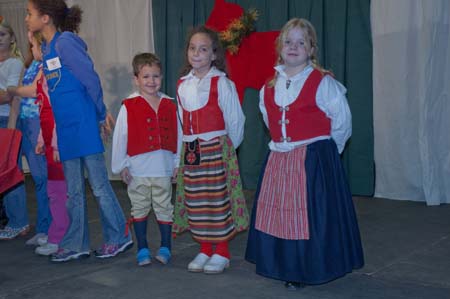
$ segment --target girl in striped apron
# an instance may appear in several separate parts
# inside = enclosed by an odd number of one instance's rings
[[[228,243],[236,233],[246,229],[248,225],[248,219],[235,150],[242,141],[245,121],[234,83],[226,77],[224,51],[220,45],[216,32],[204,27],[198,27],[191,32],[186,48],[186,65],[178,84],[177,94],[180,118],[183,126],[183,146],[178,178],[173,229],[175,233],[190,229],[193,239],[200,243],[200,252],[187,267],[190,272],[221,273],[229,265],[230,257]]]
[[[270,132],[271,138],[269,145],[270,151],[257,189],[251,222],[245,259],[256,264],[256,272],[261,275],[284,281],[287,288],[295,289],[305,284],[318,284],[330,281],[363,266],[363,255],[358,226],[351,195],[339,155],[343,151],[345,144],[351,133],[351,114],[345,97],[346,89],[316,63],[317,40],[314,28],[309,22],[303,19],[292,19],[283,27],[277,40],[277,48],[279,55],[275,76],[268,81],[260,92],[260,108],[264,121]]]

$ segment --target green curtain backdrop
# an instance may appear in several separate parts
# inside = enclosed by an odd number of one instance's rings
[[[268,31],[279,30],[291,17],[299,17],[309,19],[316,28],[318,36],[320,64],[334,73],[335,77],[347,87],[347,95],[352,114],[353,134],[342,156],[353,194],[369,196],[373,194],[374,188],[373,125],[372,106],[372,51],[370,17],[370,0],[239,0],[230,2],[240,4],[245,10],[256,8],[260,14],[256,27],[257,31]],[[214,0],[152,0],[153,13],[155,48],[164,65],[164,89],[170,96],[175,96],[176,84],[183,59],[185,39],[188,30],[194,26],[205,23],[214,5]],[[244,143],[239,147],[238,153],[244,188],[255,189],[259,177],[261,165],[266,155],[269,138],[258,109],[258,90],[246,89],[243,108],[246,118]]]

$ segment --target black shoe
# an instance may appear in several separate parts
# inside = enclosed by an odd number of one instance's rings
[[[6,211],[3,204],[3,197],[0,196],[0,229],[3,229],[7,224],[9,219],[8,218],[6,214]]]
[[[9,220],[5,213],[0,212],[0,229],[3,229],[7,225]]]
[[[4,218],[0,217],[0,229],[4,229],[6,226],[8,222],[8,218],[6,217]]]
[[[286,289],[290,291],[296,291],[296,290],[304,288],[305,286],[304,284],[297,282],[290,282],[286,281],[284,285],[285,285]]]

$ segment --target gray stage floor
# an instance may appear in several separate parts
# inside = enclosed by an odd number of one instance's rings
[[[255,274],[253,265],[246,262],[243,257],[246,244],[246,233],[241,233],[231,243],[232,260],[230,269],[220,275],[212,275],[188,273],[186,269],[188,263],[197,252],[198,247],[188,234],[177,237],[173,243],[173,259],[167,267],[154,263],[148,267],[137,267],[135,261],[135,247],[118,257],[106,260],[99,260],[92,256],[88,259],[60,264],[51,264],[47,258],[35,255],[32,248],[24,245],[26,237],[0,242],[0,298],[208,298],[377,298],[450,298],[450,205],[427,207],[422,203],[395,201],[373,198],[354,197],[365,253],[366,263],[364,267],[344,277],[323,285],[313,286],[294,292],[286,290],[281,282],[265,278]],[[91,241],[93,249],[101,244],[100,226],[95,201],[89,194],[89,215]],[[119,182],[113,182],[114,187],[126,212],[130,210],[124,186]],[[28,177],[27,184],[30,218],[34,222],[36,207]],[[150,238],[150,247],[154,251],[158,248],[159,238],[156,223],[152,221],[149,228],[150,234],[155,233],[155,238]],[[249,208],[252,203],[252,191],[247,191]]]

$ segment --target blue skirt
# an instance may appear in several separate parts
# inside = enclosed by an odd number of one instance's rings
[[[363,253],[358,225],[351,194],[335,143],[331,140],[321,140],[307,146],[305,166],[307,181],[307,204],[310,238],[309,240],[291,240],[281,239],[264,233],[255,229],[255,219],[260,187],[265,170],[263,171],[258,184],[253,207],[245,259],[256,265],[256,273],[263,276],[284,281],[297,282],[308,284],[318,284],[325,283],[345,275],[354,269],[361,268],[364,263]],[[267,161],[262,168],[265,169]]]

